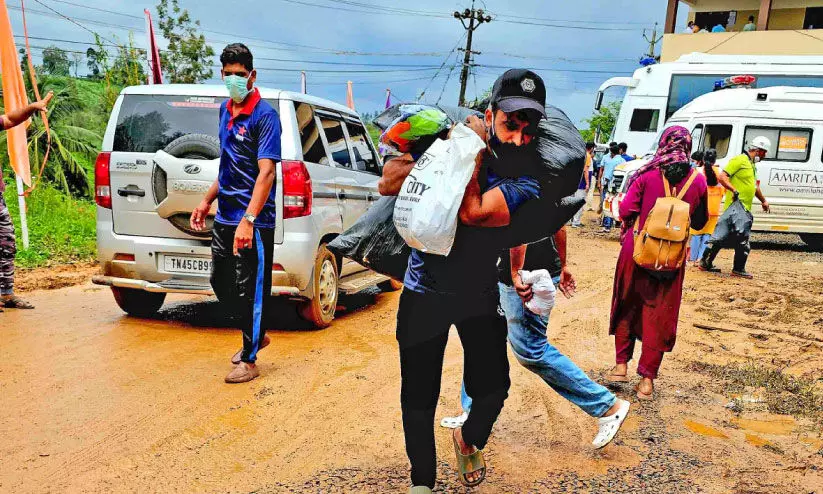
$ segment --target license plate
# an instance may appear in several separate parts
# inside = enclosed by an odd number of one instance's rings
[[[211,273],[212,265],[212,260],[209,258],[198,257],[176,256],[164,255],[164,269],[166,272],[209,275]]]

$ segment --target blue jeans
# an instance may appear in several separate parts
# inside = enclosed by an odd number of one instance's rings
[[[708,246],[709,241],[711,237],[711,234],[703,234],[699,235],[692,235],[690,243],[690,261],[695,262],[701,259]]]
[[[567,357],[550,344],[547,339],[548,318],[537,315],[527,310],[513,287],[499,283],[500,303],[507,320],[509,342],[518,361],[523,366],[539,376],[555,391],[593,417],[601,417],[616,403],[616,396],[604,387],[593,381]],[[470,411],[472,399],[467,395],[464,383],[461,387],[461,406],[464,411]],[[559,283],[559,278],[555,278],[555,285]]]

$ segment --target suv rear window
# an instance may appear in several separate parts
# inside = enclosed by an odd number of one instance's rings
[[[211,97],[132,95],[125,95],[121,106],[114,137],[113,150],[117,152],[130,152],[153,153],[164,148],[172,141],[184,135],[193,134],[204,134],[218,137],[218,129],[219,109],[223,98]]]
[[[219,110],[223,97],[147,95],[125,95],[120,110],[114,137],[113,152],[130,152],[153,153],[164,148],[172,141],[182,136],[192,134],[204,134],[218,138]],[[274,108],[278,108],[276,101],[267,100]]]

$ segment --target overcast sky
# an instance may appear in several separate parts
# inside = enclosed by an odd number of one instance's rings
[[[232,2],[224,0],[180,0],[181,7],[188,9],[192,17],[201,21],[204,33],[218,55],[227,42],[239,41],[247,43],[255,56],[259,85],[299,91],[300,70],[307,70],[310,94],[345,103],[345,81],[353,80],[356,109],[364,113],[383,108],[386,88],[391,88],[396,101],[413,101],[426,89],[425,100],[457,104],[462,53],[452,49],[465,45],[465,30],[450,12],[471,6],[471,1],[437,0],[400,1],[356,0],[280,0]],[[496,18],[475,30],[473,49],[482,53],[474,58],[477,66],[468,84],[467,100],[486,90],[506,68],[530,67],[543,77],[548,87],[548,102],[566,111],[575,123],[590,115],[598,86],[609,77],[632,74],[649,45],[643,38],[644,27],[649,37],[656,21],[662,29],[667,4],[659,0],[633,0],[627,3],[610,0],[561,1],[557,0],[479,0],[475,3]],[[146,47],[144,9],[150,9],[157,23],[155,2],[140,0],[26,0],[29,36],[62,41],[32,39],[34,58],[39,65],[41,48],[51,44],[82,52],[94,42],[91,30],[111,39],[126,40],[131,29],[137,46]],[[22,23],[17,0],[7,0],[15,35],[22,35]],[[47,7],[73,19],[87,30],[49,11]],[[681,7],[678,29],[683,27],[687,8]],[[411,11],[404,13],[383,13],[386,9]],[[216,66],[214,82],[219,84],[219,70]]]

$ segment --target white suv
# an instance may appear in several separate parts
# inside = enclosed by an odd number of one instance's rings
[[[162,306],[166,293],[214,294],[208,280],[211,268],[210,231],[196,232],[189,227],[190,214],[219,173],[218,113],[221,102],[229,97],[223,86],[195,85],[149,85],[124,88],[115,103],[95,167],[98,257],[104,274],[93,278],[95,284],[110,286],[118,305],[128,314],[144,317],[154,313]],[[276,167],[276,219],[272,294],[299,299],[301,315],[318,327],[327,327],[333,319],[339,292],[354,293],[379,284],[383,289],[398,288],[389,279],[348,260],[337,259],[324,245],[351,225],[378,199],[377,184],[383,167],[363,123],[354,111],[335,103],[307,95],[260,88],[261,94],[279,113],[282,130],[282,162]],[[211,227],[216,203],[207,222]]]

